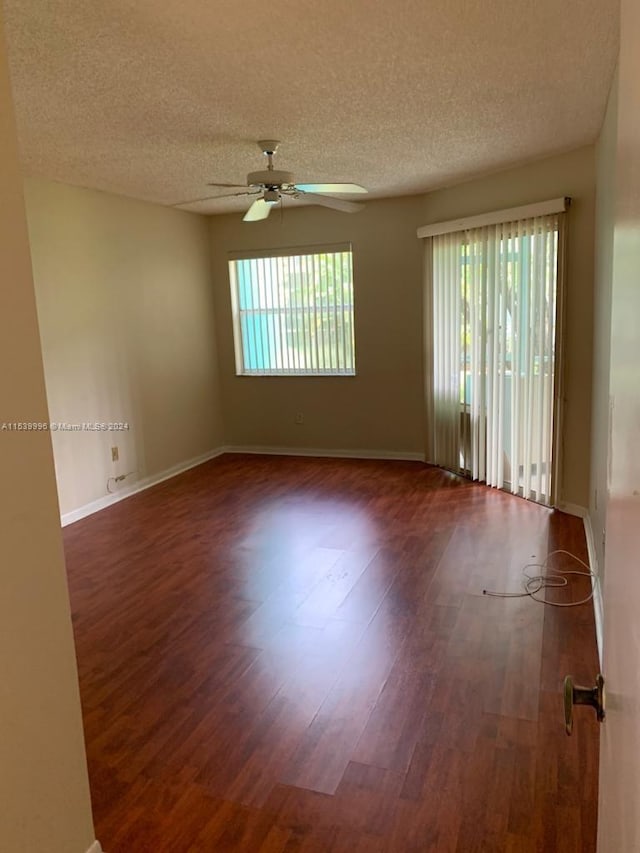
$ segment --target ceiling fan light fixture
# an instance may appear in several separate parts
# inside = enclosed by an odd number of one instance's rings
[[[277,204],[280,200],[280,192],[276,189],[268,188],[264,190],[263,197],[264,202],[268,204]]]

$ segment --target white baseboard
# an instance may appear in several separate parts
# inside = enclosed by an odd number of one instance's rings
[[[591,520],[588,513],[583,519],[590,569],[596,576],[592,581],[594,614],[595,622],[596,638],[600,668],[601,672],[603,668],[604,634],[604,614],[602,593],[599,570]]]
[[[99,842],[100,841],[95,840],[85,853],[103,853],[101,846]]]
[[[221,446],[199,456],[178,464],[155,475],[143,478],[132,485],[112,494],[108,494],[76,509],[72,510],[61,515],[61,523],[63,527],[82,519],[126,498],[149,488],[225,453],[246,453],[270,455],[290,455],[297,456],[416,461],[424,461],[424,454],[406,451],[328,449],[257,446]]]
[[[568,502],[559,502],[556,508],[565,513],[584,519],[588,517],[589,513],[586,507]]]
[[[424,453],[407,451],[370,450],[362,449],[335,449],[265,446],[246,446],[232,445],[224,448],[222,452],[270,455],[279,455],[313,457],[340,458],[409,461],[425,461]]]
[[[85,505],[61,515],[61,523],[64,527],[103,509],[124,499],[160,483],[226,452],[226,448],[222,447],[211,450],[199,456],[178,464],[157,474],[149,476],[139,480],[130,487],[126,487],[115,493],[106,495]]]
[[[597,647],[601,673],[604,668],[604,605],[600,577],[598,576],[593,582],[593,598],[595,622]]]

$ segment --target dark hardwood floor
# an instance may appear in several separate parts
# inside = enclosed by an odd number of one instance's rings
[[[106,853],[181,853],[185,851],[404,853],[436,852],[589,853],[595,849],[598,730],[593,712],[579,708],[573,737],[563,734],[561,686],[565,673],[592,684],[597,667],[592,607],[548,608],[527,599],[487,598],[482,588],[520,589],[522,565],[560,547],[587,559],[581,521],[416,463],[225,455],[71,526],[64,530],[96,831]],[[563,595],[583,597],[588,581],[577,578]]]

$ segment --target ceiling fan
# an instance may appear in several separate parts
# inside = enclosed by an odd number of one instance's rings
[[[368,193],[364,187],[351,183],[295,183],[292,173],[274,169],[273,158],[280,142],[276,140],[261,140],[257,143],[267,159],[267,169],[248,173],[246,181],[247,189],[240,192],[195,199],[179,203],[176,207],[212,199],[245,196],[253,197],[254,201],[243,218],[244,221],[251,222],[267,218],[273,206],[279,203],[284,197],[306,201],[344,212],[358,212],[364,205],[324,195],[327,193]],[[239,184],[210,182],[207,186],[225,188],[237,188],[245,185]]]

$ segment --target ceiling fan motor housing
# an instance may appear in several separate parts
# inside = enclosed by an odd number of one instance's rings
[[[247,186],[281,187],[284,185],[292,185],[294,182],[293,174],[290,172],[272,169],[252,172],[247,175]]]

